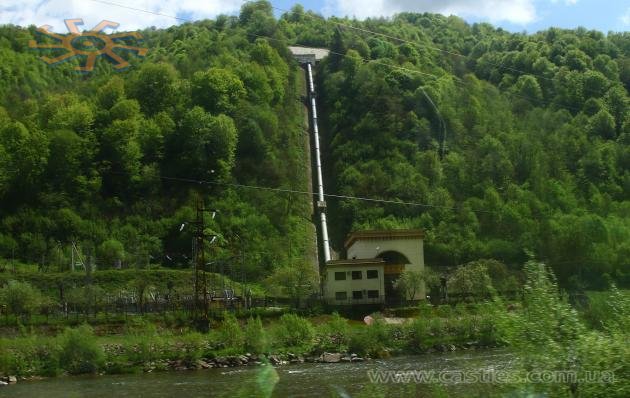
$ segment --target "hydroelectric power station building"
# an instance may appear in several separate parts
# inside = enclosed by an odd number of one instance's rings
[[[376,304],[399,301],[400,297],[393,284],[405,270],[420,271],[424,270],[423,235],[422,230],[404,230],[358,231],[349,235],[345,243],[346,259],[334,259],[329,240],[328,232],[321,152],[313,66],[329,54],[327,49],[292,46],[289,49],[297,61],[304,66],[306,72],[311,128],[311,151],[313,160],[315,220],[319,218],[317,239],[320,252],[320,274],[322,285],[323,298],[330,305],[341,305]],[[414,299],[426,298],[425,285],[418,290]]]
[[[420,271],[424,270],[423,231],[419,230],[386,230],[376,231],[358,231],[349,235],[345,243],[346,260],[332,260],[327,262],[322,273],[324,298],[327,303],[333,305],[379,304],[400,301],[400,294],[394,287],[394,283],[405,270]],[[422,299],[426,297],[425,286],[418,290],[414,299]]]

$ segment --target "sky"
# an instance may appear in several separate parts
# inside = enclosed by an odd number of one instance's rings
[[[469,22],[488,22],[514,32],[525,31],[531,33],[551,27],[574,28],[581,26],[602,31],[630,31],[630,0],[301,0],[270,0],[278,16],[299,2],[306,8],[326,16],[347,16],[361,19],[378,16],[389,16],[402,11],[428,12],[459,16]],[[90,29],[102,20],[116,21],[120,24],[119,30],[133,30],[152,26],[165,27],[184,22],[178,18],[195,20],[214,17],[219,14],[237,14],[244,0],[0,0],[0,24],[10,23],[23,26],[34,25],[38,26],[49,25],[52,31],[66,33],[63,19],[80,18],[85,22],[83,29]],[[115,4],[123,5],[130,8],[119,7]]]

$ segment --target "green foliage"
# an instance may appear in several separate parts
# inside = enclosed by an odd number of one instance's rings
[[[7,312],[17,316],[29,316],[39,309],[42,302],[42,296],[40,291],[25,282],[21,282],[13,280],[9,280],[7,284],[0,289],[0,302]]]
[[[292,261],[305,261],[311,245],[304,238],[308,233],[309,197],[207,185],[178,181],[171,178],[280,187],[307,190],[303,132],[303,107],[294,99],[302,92],[302,73],[281,43],[253,39],[250,33],[274,34],[277,24],[267,2],[244,5],[241,21],[223,17],[166,30],[148,30],[142,33],[147,47],[157,49],[127,72],[114,75],[106,66],[87,76],[77,75],[65,67],[48,68],[24,44],[0,47],[0,92],[0,256],[40,264],[44,269],[66,271],[71,257],[70,243],[74,241],[84,257],[100,268],[111,268],[121,262],[123,267],[166,266],[176,268],[189,267],[191,229],[178,233],[178,225],[194,218],[193,208],[199,195],[222,212],[209,228],[226,237],[218,249],[223,258],[232,258],[241,253],[249,281],[259,281]],[[0,41],[9,43],[34,39],[33,30],[7,25],[0,30]],[[285,248],[286,237],[293,241],[291,254]]]
[[[244,335],[244,347],[246,351],[256,354],[261,354],[267,352],[269,348],[269,337],[262,324],[260,317],[254,317],[256,318],[250,317],[248,320],[243,331]]]
[[[237,352],[242,352],[245,342],[246,334],[233,313],[229,312],[224,312],[223,319],[217,331],[217,342],[222,346],[228,349],[231,349]],[[248,340],[250,344],[252,342]]]
[[[483,296],[489,294],[493,289],[487,266],[483,261],[476,261],[458,267],[454,273],[450,275],[447,281],[449,292],[462,294],[466,296]]]
[[[272,275],[267,278],[264,283],[270,294],[275,295],[286,296],[292,299],[298,308],[300,300],[305,298],[316,291],[318,287],[318,275],[311,264],[302,263],[289,267],[289,266],[277,268]]]
[[[630,296],[627,291],[621,291],[614,284],[608,291],[600,292],[590,292],[587,297],[587,302],[585,308],[581,308],[580,314],[588,325],[592,328],[601,330],[614,331],[619,331],[630,330],[629,320],[627,314],[630,314]]]
[[[95,373],[103,367],[105,358],[102,348],[99,346],[91,328],[87,325],[83,325],[75,329],[67,329],[60,337],[60,343],[59,362],[61,367],[69,373],[74,374]]]
[[[173,357],[184,360],[186,363],[191,364],[200,359],[204,353],[207,347],[207,342],[204,338],[204,336],[198,333],[190,333],[181,337],[176,345]]]
[[[113,267],[118,263],[123,263],[125,256],[125,252],[124,247],[121,242],[114,239],[110,239],[105,241],[99,246],[98,253],[99,257],[102,261],[102,265],[106,268]]]
[[[375,358],[389,357],[389,353],[388,349],[392,346],[391,335],[390,337],[391,327],[378,320],[371,325],[354,331],[349,342],[349,351],[359,355],[368,356]]]
[[[421,271],[404,270],[401,275],[394,283],[394,287],[399,290],[401,294],[409,300],[414,300],[418,294],[420,294],[424,289],[434,285],[437,283],[437,277],[429,268],[425,268]]]
[[[278,347],[291,347],[309,349],[312,345],[315,334],[315,330],[312,324],[306,319],[294,314],[285,314],[280,317],[278,322],[273,329],[274,344]]]
[[[245,96],[245,89],[242,81],[235,74],[228,70],[217,68],[212,68],[205,72],[196,72],[191,80],[192,94],[192,98],[194,103],[201,106],[211,113],[224,113],[228,114],[234,111],[240,99]]]
[[[348,199],[330,202],[329,211],[338,222],[331,225],[332,242],[340,249],[347,232],[362,228],[421,228],[428,231],[425,242],[426,263],[435,268],[464,264],[481,258],[496,259],[512,271],[526,260],[525,248],[545,259],[556,273],[562,286],[569,286],[568,278],[576,274],[592,288],[603,288],[601,276],[606,271],[620,284],[625,249],[618,239],[587,240],[575,251],[570,245],[568,218],[587,218],[596,213],[606,233],[613,231],[628,239],[629,229],[617,226],[620,220],[628,226],[626,173],[619,160],[625,159],[627,143],[618,141],[628,114],[628,92],[619,79],[618,66],[628,39],[621,35],[607,36],[581,30],[550,30],[529,35],[507,33],[488,26],[466,24],[457,18],[406,13],[389,20],[351,21],[355,27],[386,32],[393,37],[414,37],[415,47],[407,44],[396,47],[391,40],[366,36],[358,31],[332,32],[325,44],[342,55],[331,55],[317,67],[318,98],[324,143],[331,153],[324,165],[333,190],[344,195],[415,202],[430,205],[420,209],[385,203],[367,203]],[[300,13],[284,16],[289,26],[285,33],[299,42]],[[443,50],[465,55],[447,60],[441,54],[419,51],[437,42]],[[566,233],[566,242],[556,242],[555,237]],[[311,29],[320,24],[309,17]],[[621,51],[612,55],[611,47]]]
[[[522,371],[575,371],[578,378],[558,383],[537,384],[530,386],[537,391],[552,395],[625,396],[630,390],[630,384],[627,379],[628,367],[626,359],[628,355],[627,337],[628,299],[613,289],[610,300],[611,312],[607,321],[606,332],[588,331],[580,321],[577,313],[564,299],[560,294],[552,272],[543,264],[531,259],[525,266],[526,281],[522,302],[522,310],[507,312],[497,312],[499,332],[509,345],[518,353]],[[606,372],[608,381],[594,383],[588,382],[586,372]],[[616,378],[612,384],[610,377]]]
[[[318,340],[317,349],[322,351],[335,352],[346,352],[350,342],[351,330],[347,320],[343,318],[336,312],[334,312],[330,320],[318,326],[316,331]]]

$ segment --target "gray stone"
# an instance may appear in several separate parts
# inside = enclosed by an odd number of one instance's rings
[[[197,363],[197,367],[203,369],[208,369],[212,366],[207,362],[202,360],[198,360]]]
[[[339,353],[325,353],[320,357],[321,361],[321,362],[328,363],[337,363],[341,361],[341,354]]]
[[[4,381],[1,381],[0,379],[0,386],[4,386],[8,385],[8,383]]]
[[[347,356],[343,356],[341,359],[341,362],[350,362],[352,361],[352,357]]]
[[[362,358],[357,356],[353,358],[352,357],[352,362],[362,362],[365,360]]]
[[[10,384],[15,383],[17,383],[17,377],[15,376],[7,376],[5,380]]]

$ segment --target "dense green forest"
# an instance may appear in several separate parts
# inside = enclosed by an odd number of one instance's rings
[[[390,19],[325,19],[298,6],[276,19],[268,2],[247,3],[238,17],[226,17],[141,32],[150,54],[142,60],[131,57],[132,68],[119,74],[106,62],[99,62],[94,72],[84,76],[73,71],[76,61],[49,68],[28,46],[28,41],[37,37],[34,27],[0,26],[0,258],[59,265],[69,263],[69,243],[74,241],[104,269],[120,258],[128,266],[159,264],[168,267],[188,266],[192,228],[178,231],[181,224],[194,218],[195,192],[201,192],[208,205],[221,211],[208,227],[220,237],[209,256],[229,258],[243,250],[250,278],[261,279],[278,268],[308,262],[311,238],[309,196],[240,188],[234,184],[305,190],[307,183],[301,70],[286,48],[290,44],[327,47],[333,52],[317,69],[318,99],[322,112],[327,192],[331,193],[415,203],[419,205],[382,204],[349,199],[328,201],[335,248],[340,251],[345,233],[358,228],[425,228],[426,263],[432,267],[451,266],[482,258],[494,258],[516,268],[526,260],[529,252],[551,265],[563,286],[603,288],[611,281],[628,286],[630,269],[630,34],[551,29],[531,35],[510,33],[487,24],[470,25],[456,17],[404,13]],[[196,184],[172,178],[209,181],[213,184]]]
[[[101,59],[92,74],[82,75],[73,70],[80,59],[51,68],[27,45],[30,39],[44,40],[33,28],[3,26],[0,33],[0,257],[68,268],[70,263],[70,243],[75,240],[86,258],[92,258],[98,269],[112,267],[120,259],[125,266],[143,266],[149,263],[173,267],[190,267],[193,226],[180,230],[180,224],[195,220],[196,193],[203,195],[206,207],[220,211],[213,220],[207,215],[207,234],[217,234],[220,238],[208,249],[210,258],[243,257],[249,279],[255,280],[268,275],[276,267],[304,261],[313,238],[309,232],[310,198],[230,187],[233,183],[307,190],[307,178],[303,108],[299,100],[304,76],[282,42],[262,39],[247,34],[253,23],[245,11],[240,18],[223,18],[159,30],[151,29],[141,32],[150,54],[144,59],[130,58],[133,67],[122,73],[114,72],[111,63]],[[212,181],[202,185],[175,179]]]
[[[335,241],[339,246],[348,230],[360,228],[424,228],[428,234],[425,246],[427,264],[436,267],[457,265],[480,258],[495,258],[515,267],[525,262],[529,251],[550,264],[565,287],[603,287],[612,280],[627,285],[630,268],[630,122],[628,90],[630,86],[630,35],[591,31],[551,29],[531,35],[509,33],[486,24],[469,25],[457,17],[404,13],[392,18],[362,21],[322,20],[295,9],[283,19],[298,42],[329,47],[332,55],[319,67],[320,101],[325,125],[328,189],[338,194],[419,203],[427,206],[376,205],[354,200],[331,202]]]

